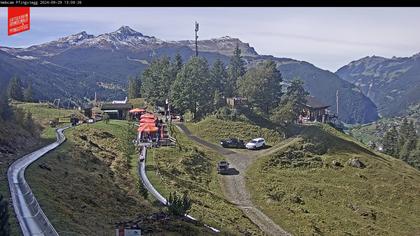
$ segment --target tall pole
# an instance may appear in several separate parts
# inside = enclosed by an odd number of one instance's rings
[[[198,54],[198,46],[197,42],[198,36],[197,34],[199,30],[199,26],[198,22],[195,22],[195,55],[197,58]]]
[[[336,94],[336,112],[338,118],[339,108],[339,92],[337,89]]]

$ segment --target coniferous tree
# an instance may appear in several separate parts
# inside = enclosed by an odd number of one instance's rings
[[[230,63],[228,67],[228,78],[227,83],[225,89],[225,96],[229,97],[234,96],[238,94],[237,89],[237,81],[244,75],[246,71],[245,64],[244,60],[242,59],[241,52],[238,45],[237,44],[234,50],[233,55],[230,60]]]
[[[173,68],[174,76],[173,80],[177,79],[176,78],[176,76],[182,68],[183,64],[183,61],[181,55],[178,53],[177,53],[174,58],[171,64],[172,70]]]
[[[32,102],[33,100],[32,82],[29,82],[27,89],[26,87],[23,93],[24,100],[27,102]]]
[[[10,120],[13,116],[13,111],[10,106],[9,103],[7,94],[4,90],[3,92],[0,92],[0,119],[5,120]]]
[[[174,71],[168,58],[164,56],[163,58],[154,60],[147,69],[143,72],[142,77],[142,81],[141,92],[143,96],[149,102],[154,105],[162,106],[168,98],[172,84],[174,83]]]
[[[404,118],[401,124],[399,129],[398,142],[398,146],[401,147],[405,144],[408,138],[409,134],[409,124],[407,118]]]
[[[137,78],[129,77],[128,84],[128,98],[132,99],[133,98],[137,98],[141,97],[141,80],[138,76]]]
[[[238,81],[239,92],[241,96],[247,98],[248,102],[254,107],[260,108],[265,114],[269,114],[270,110],[276,107],[280,101],[282,93],[281,90],[282,84],[281,86],[282,78],[280,72],[276,68],[276,64],[272,61],[266,61],[259,64],[254,68],[252,68],[246,72],[244,76]]]
[[[390,130],[387,131],[384,135],[383,140],[382,138],[383,149],[384,153],[396,157],[398,156],[398,132],[395,126],[393,125]]]
[[[285,94],[283,95],[280,103],[275,109],[272,114],[271,118],[274,122],[279,124],[284,122],[289,123],[296,121],[303,109],[306,102],[306,96],[310,94],[304,89],[303,85],[303,81],[299,80],[293,80],[290,85],[287,89]]]
[[[198,57],[193,57],[186,63],[178,74],[177,78],[173,84],[171,91],[171,100],[176,109],[182,113],[189,111],[193,113],[194,119],[203,116],[211,110],[213,99],[212,97],[214,93],[211,84],[210,75],[207,62],[204,58]]]
[[[22,101],[23,100],[22,83],[20,79],[18,77],[14,76],[9,82],[8,93],[9,98],[14,99],[18,101]]]
[[[191,208],[192,204],[191,200],[190,199],[185,192],[182,198],[176,194],[176,192],[173,193],[170,193],[170,195],[167,201],[167,207],[170,214],[178,216],[182,216],[188,213]]]
[[[227,92],[226,90],[228,75],[226,71],[225,66],[221,60],[217,59],[214,63],[210,71],[210,73],[214,89],[218,91],[222,96],[226,96]]]
[[[417,143],[417,137],[415,125],[413,120],[412,120],[409,122],[408,129],[409,130],[407,139],[408,147],[410,151],[414,151],[416,149]]]

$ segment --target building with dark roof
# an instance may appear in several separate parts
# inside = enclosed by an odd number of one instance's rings
[[[105,103],[101,105],[101,109],[103,113],[107,113],[109,115],[110,119],[118,119],[123,120],[127,118],[130,109],[131,110],[133,107],[133,105],[129,103],[123,103],[125,104],[119,103]]]
[[[309,121],[314,121],[323,122],[323,123],[328,121],[330,116],[327,109],[331,106],[329,105],[323,104],[323,103],[314,97],[312,96],[307,96],[306,99],[307,101],[304,105],[304,107],[300,117],[299,116],[299,120],[300,122]]]

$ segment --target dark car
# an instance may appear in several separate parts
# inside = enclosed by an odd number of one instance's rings
[[[225,148],[245,148],[245,145],[244,141],[236,138],[228,138],[230,139],[222,140],[221,139],[220,144]]]
[[[224,174],[228,172],[229,168],[229,163],[227,161],[223,160],[224,161],[221,161],[218,163],[217,170],[219,174]]]

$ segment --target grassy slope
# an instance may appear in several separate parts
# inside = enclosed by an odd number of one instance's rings
[[[70,121],[69,119],[71,114],[80,114],[77,110],[67,109],[57,109],[49,106],[45,104],[33,103],[16,103],[15,106],[24,110],[24,111],[28,111],[32,113],[33,118],[44,127],[47,127],[48,125],[49,120],[51,120],[55,118],[59,118],[60,122],[64,121],[69,123]]]
[[[248,171],[248,187],[253,190],[253,197],[256,203],[281,226],[293,233],[301,235],[318,234],[336,235],[346,233],[353,235],[369,234],[378,235],[412,235],[420,233],[420,201],[418,197],[420,193],[420,172],[399,160],[375,153],[356,143],[348,136],[342,134],[327,126],[304,127],[301,131],[301,137],[289,140],[273,154],[259,159]],[[285,151],[299,147],[302,140],[327,144],[328,150],[321,158],[320,166],[298,167],[282,166],[269,166],[270,159],[281,157]],[[355,168],[346,165],[347,160],[356,156],[368,166],[364,169]],[[340,162],[345,166],[340,168],[333,168],[331,163],[334,159]]]
[[[49,118],[58,117],[59,115],[64,116],[71,114],[73,110],[60,110],[53,108],[48,108],[47,106],[34,103],[18,103],[14,102],[12,106],[20,108],[25,112],[30,111],[35,122],[40,124],[43,129],[39,138],[28,132],[20,126],[13,122],[2,122],[0,129],[0,143],[6,146],[10,144],[16,149],[13,153],[5,154],[1,153],[0,170],[0,193],[6,198],[10,197],[7,179],[7,170],[9,166],[14,160],[40,148],[41,147],[55,141],[55,129],[47,127]],[[9,215],[10,213],[9,221],[11,228],[11,235],[19,235],[21,234],[19,226],[15,216],[13,206],[9,203]]]
[[[219,177],[216,172],[216,163],[222,159],[219,155],[207,149],[200,147],[185,137],[185,135],[174,129],[174,134],[178,141],[179,147],[167,147],[149,150],[147,164],[147,174],[150,180],[158,190],[160,192],[167,197],[170,192],[176,191],[181,194],[186,190],[193,201],[193,205],[190,214],[209,225],[220,229],[227,234],[246,234],[246,232],[253,234],[261,234],[261,231],[233,205],[224,199],[219,182]]]
[[[197,123],[187,123],[187,127],[191,130],[191,132],[212,143],[219,144],[220,140],[232,137],[232,138],[236,137],[242,139],[246,142],[253,138],[260,137],[264,137],[268,145],[275,145],[281,142],[282,138],[282,135],[272,130],[254,125],[245,122],[239,121],[231,121],[221,120],[214,118],[208,118],[204,120]]]
[[[367,234],[386,235],[414,235],[420,232],[420,185],[420,172],[399,160],[370,151],[367,147],[360,143],[328,126],[323,125],[302,127],[295,131],[297,135],[286,140],[274,142],[274,146],[267,151],[267,156],[259,158],[247,172],[247,185],[253,195],[254,202],[277,223],[292,233],[298,235],[324,234],[329,235],[341,235],[346,232],[355,235]],[[250,134],[250,128],[248,124],[228,121],[215,121],[211,118],[188,126],[192,132],[209,141],[216,143],[220,139],[230,135],[246,138],[256,134]],[[310,142],[327,148],[324,155],[309,154],[301,160],[296,160],[296,167],[288,166],[270,166],[270,161],[280,158],[289,150],[301,149],[303,144]],[[347,166],[346,162],[352,157],[357,157],[368,166],[364,170]],[[333,160],[341,162],[344,167],[340,168],[333,168],[331,164]],[[270,145],[273,141],[266,137]]]
[[[161,211],[137,193],[136,181],[134,167],[127,164],[119,149],[126,121],[111,121],[108,125],[102,122],[77,127],[66,131],[67,141],[58,149],[41,158],[29,167],[26,174],[28,182],[32,188],[46,214],[61,235],[114,235],[114,223],[121,221],[142,219],[151,213]],[[164,232],[179,235],[173,232],[183,232],[208,233],[207,231],[177,220],[164,223],[157,222],[146,226],[154,232]],[[135,163],[133,154],[129,163]],[[46,166],[52,170],[39,167],[40,165]]]

